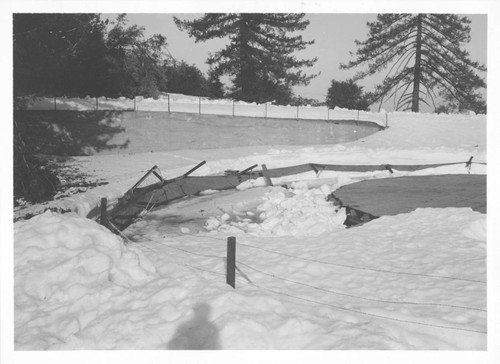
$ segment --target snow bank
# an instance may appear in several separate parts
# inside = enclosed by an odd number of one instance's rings
[[[71,214],[61,215],[50,211],[26,221],[15,224],[15,244],[14,251],[17,342],[26,344],[33,349],[64,340],[79,330],[100,313],[82,314],[80,302],[90,302],[94,305],[105,304],[110,295],[119,287],[127,289],[145,284],[156,277],[156,269],[140,250],[130,248],[125,246],[120,238],[113,234],[107,229],[90,220]]]

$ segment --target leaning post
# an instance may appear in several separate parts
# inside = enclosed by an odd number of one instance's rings
[[[100,224],[106,227],[108,226],[107,206],[107,199],[106,197],[102,197],[101,199],[100,212]]]

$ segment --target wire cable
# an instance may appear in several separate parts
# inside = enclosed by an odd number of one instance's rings
[[[344,311],[350,312],[367,316],[399,322],[431,327],[453,330],[460,331],[471,332],[483,334],[487,334],[487,331],[477,330],[471,329],[461,328],[450,326],[426,323],[410,320],[400,319],[392,317],[370,313],[359,310],[343,307],[327,303],[317,301],[297,296],[267,288],[254,283],[248,283],[248,285],[252,285],[256,287],[275,294],[288,297],[295,299],[301,300],[307,302],[329,307]]]
[[[345,264],[328,262],[302,257],[295,256],[288,254],[275,251],[259,247],[249,244],[243,243],[239,243],[238,245],[252,248],[257,249],[291,258],[312,262],[328,265],[360,270],[364,270],[385,273],[403,275],[419,276],[433,278],[452,280],[471,282],[485,284],[487,282],[480,280],[469,279],[449,276],[434,275],[421,273],[406,272],[386,270],[382,269],[356,266]]]
[[[369,301],[376,302],[394,304],[415,305],[444,307],[478,311],[487,312],[486,310],[479,308],[465,306],[444,304],[438,303],[419,302],[403,301],[395,301],[379,299],[365,297],[349,294],[339,292],[315,286],[309,284],[296,281],[286,278],[278,276],[274,274],[265,272],[242,262],[237,263],[246,267],[260,273],[274,278],[280,280],[308,287],[317,290],[338,295]]]

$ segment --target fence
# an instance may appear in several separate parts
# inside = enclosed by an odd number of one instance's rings
[[[324,306],[332,309],[351,313],[400,323],[457,331],[487,334],[487,330],[471,328],[466,325],[445,325],[428,322],[427,320],[409,319],[401,318],[397,313],[389,312],[385,314],[373,313],[367,310],[340,303],[325,302],[331,296],[344,297],[355,302],[369,301],[389,304],[394,307],[423,306],[432,306],[468,312],[479,312],[488,313],[486,308],[449,303],[426,301],[411,301],[400,297],[388,298],[369,297],[353,294],[347,291],[342,292],[325,287],[321,287],[291,279],[252,265],[245,262],[245,259],[238,259],[236,253],[237,247],[246,250],[246,257],[252,250],[255,254],[260,251],[265,256],[270,255],[277,255],[285,259],[305,261],[320,266],[324,269],[347,268],[356,271],[364,271],[391,276],[411,275],[416,278],[420,277],[444,281],[458,281],[485,286],[487,281],[470,279],[457,276],[434,275],[432,274],[388,269],[384,270],[375,267],[350,265],[343,263],[308,258],[297,255],[292,255],[250,244],[246,242],[237,244],[235,237],[223,238],[204,235],[191,235],[199,239],[204,238],[210,241],[210,253],[193,251],[183,247],[175,246],[145,235],[140,242],[147,242],[159,248],[173,249],[188,255],[214,259],[219,262],[226,261],[225,270],[216,268],[220,265],[215,264],[208,267],[197,266],[186,263],[181,263],[186,267],[211,274],[220,278],[225,277],[226,283],[234,289],[252,287],[257,290],[265,291],[278,296],[285,297],[289,300],[298,300],[316,306]],[[311,290],[320,290],[325,296],[325,300],[320,301],[299,295],[293,288],[295,286],[306,287]],[[268,288],[271,279],[281,282],[280,289]],[[227,247],[225,256],[214,252],[214,245],[219,252],[223,246]],[[157,252],[143,245],[144,249],[156,255]],[[259,274],[260,279],[256,276],[252,272]],[[207,249],[203,247],[199,249]]]
[[[27,110],[69,110],[82,111],[101,110],[134,111],[161,111],[197,114],[203,114],[267,118],[311,120],[344,120],[371,121],[385,127],[390,126],[392,120],[408,120],[415,121],[432,119],[443,120],[451,119],[455,120],[464,119],[486,120],[486,115],[464,114],[451,114],[419,113],[396,111],[387,112],[383,110],[379,112],[352,110],[339,108],[331,109],[327,107],[276,105],[270,103],[260,104],[224,99],[210,99],[205,97],[191,96],[179,94],[162,94],[158,99],[146,98],[139,96],[129,99],[122,97],[115,99],[103,97],[70,98],[60,97],[48,98],[44,97],[38,98],[29,104]]]
[[[375,122],[383,126],[387,126],[388,118],[386,112],[373,112],[335,108],[331,110],[327,107],[276,105],[269,103],[260,104],[226,99],[210,99],[205,97],[191,96],[179,94],[162,94],[158,99],[146,98],[139,96],[129,99],[122,97],[115,99],[103,97],[70,98],[60,97],[48,98],[44,97],[38,98],[28,105],[28,110],[67,110],[84,111],[107,110],[136,111],[162,111],[201,114],[267,118],[298,119],[311,120],[346,120],[369,121]]]

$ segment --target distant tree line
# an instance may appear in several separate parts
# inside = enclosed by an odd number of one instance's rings
[[[292,54],[296,51],[303,49],[314,41],[304,41],[300,35],[293,36],[289,34],[305,29],[310,22],[303,20],[304,14],[208,14],[197,20],[189,22],[174,18],[179,28],[185,30],[198,41],[231,35],[228,47],[208,57],[209,70],[206,76],[195,66],[174,58],[168,53],[166,36],[158,34],[146,38],[144,26],[128,25],[126,14],[119,14],[116,19],[103,19],[100,14],[69,14],[65,13],[49,14],[20,14],[13,15],[14,73],[14,96],[83,96],[132,97],[137,95],[156,98],[162,92],[180,93],[215,98],[226,97],[249,102],[273,102],[286,105],[295,99],[291,88],[296,85],[306,85],[315,75],[305,75],[300,68],[312,66],[316,60],[299,60]],[[232,85],[226,91],[220,79],[224,75],[228,76]]]
[[[220,97],[223,92],[223,86],[219,79],[211,72],[207,77],[195,66],[173,59],[168,53],[166,37],[158,33],[148,38],[144,34],[145,29],[136,25],[129,25],[125,14],[119,14],[115,20],[104,19],[98,14],[13,14],[14,76],[14,96],[83,96],[132,97],[138,95],[156,98],[160,92],[184,93],[210,97]]]

